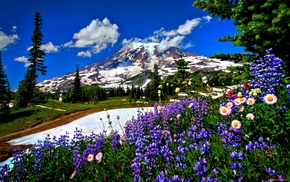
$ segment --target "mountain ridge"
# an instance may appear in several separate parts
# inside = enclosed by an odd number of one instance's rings
[[[231,61],[222,61],[219,59],[210,58],[191,52],[182,52],[177,47],[171,47],[163,52],[159,52],[156,45],[152,45],[141,45],[135,48],[130,48],[122,49],[110,56],[98,62],[87,65],[79,69],[79,73],[82,86],[96,84],[102,87],[116,87],[133,77],[146,71],[152,71],[154,64],[158,64],[160,74],[162,78],[173,74],[177,71],[176,67],[175,60],[179,58],[181,52],[183,55],[183,59],[189,63],[190,72],[201,70],[213,71],[214,70],[224,70],[228,67],[239,65]],[[37,83],[37,87],[44,92],[64,92],[72,89],[75,76],[75,72],[71,72]],[[146,85],[150,81],[147,76],[145,81]],[[141,87],[145,87],[144,83]]]

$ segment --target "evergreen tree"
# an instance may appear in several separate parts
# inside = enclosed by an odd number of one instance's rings
[[[25,78],[21,81],[20,81],[18,89],[16,95],[16,101],[14,105],[14,108],[17,109],[24,107],[25,107],[32,101],[33,95],[33,85],[32,87],[33,81],[31,80],[32,76],[31,78],[30,73],[31,73],[28,69],[25,76]]]
[[[74,81],[74,85],[72,97],[72,102],[78,102],[82,101],[82,92],[80,80],[79,71],[78,64],[76,70],[76,75]]]
[[[196,0],[193,5],[194,6],[208,12],[212,17],[221,17],[221,20],[226,19],[232,19],[238,33],[233,36],[226,36],[222,38],[217,41],[230,41],[237,46],[245,46],[245,51],[249,51],[259,55],[259,57],[262,57],[267,49],[272,48],[275,55],[281,58],[285,61],[289,61],[290,59],[289,53],[290,45],[290,1],[280,0],[265,0],[259,1],[237,0],[215,0],[217,1],[209,0]],[[289,62],[285,65],[289,66]]]
[[[162,84],[162,81],[160,76],[158,72],[158,65],[156,64],[154,64],[154,68],[152,69],[154,69],[151,82],[149,84],[150,91],[149,94],[150,100],[155,101],[159,101],[158,90],[160,90],[159,86]]]
[[[31,63],[30,64],[27,70],[24,80],[20,81],[18,92],[16,98],[16,108],[22,107],[26,107],[28,103],[44,101],[45,99],[40,92],[38,88],[36,88],[36,80],[38,76],[38,72],[39,72],[43,75],[47,74],[46,73],[46,66],[44,66],[44,60],[43,56],[45,56],[45,54],[43,50],[41,50],[41,45],[43,45],[42,40],[43,35],[41,31],[42,25],[42,19],[40,15],[40,12],[36,12],[34,19],[34,28],[33,35],[31,39],[33,43],[32,47],[30,48],[29,53],[30,58],[27,60]]]
[[[150,98],[150,87],[148,83],[145,88],[144,93],[145,98]]]
[[[175,60],[175,62],[177,65],[177,76],[179,80],[177,81],[181,83],[187,79],[189,74],[188,69],[189,71],[188,62],[183,59],[183,55],[181,52],[178,60]]]
[[[10,109],[9,108],[9,102],[10,96],[9,83],[7,77],[7,76],[4,71],[4,67],[2,61],[2,55],[0,51],[0,115],[3,114],[8,113]]]
[[[46,66],[44,66],[44,60],[43,56],[45,56],[45,54],[43,50],[41,50],[41,45],[43,45],[42,40],[43,35],[41,31],[42,27],[42,19],[40,15],[40,12],[36,12],[34,20],[34,25],[35,27],[33,33],[32,40],[33,44],[29,51],[30,51],[30,55],[29,53],[30,58],[28,60],[31,64],[30,63],[29,68],[31,71],[31,75],[33,82],[34,80],[36,85],[36,80],[38,76],[38,73],[36,72],[40,72],[43,75],[47,74],[46,73]]]

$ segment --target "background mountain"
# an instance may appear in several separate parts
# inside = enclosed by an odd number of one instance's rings
[[[175,47],[171,47],[162,53],[158,51],[156,44],[146,44],[133,48],[122,49],[111,56],[103,60],[86,66],[80,69],[79,72],[82,86],[96,84],[102,87],[117,87],[121,84],[126,85],[136,84],[144,88],[150,81],[150,77],[154,64],[158,64],[160,75],[164,78],[169,75],[173,74],[177,71],[176,67],[175,60],[179,58],[181,51]],[[184,57],[182,58],[189,62],[190,73],[201,69],[204,72],[220,70],[227,70],[225,68],[240,65],[230,61],[222,61],[219,59],[210,58],[190,52],[183,52]],[[63,92],[73,88],[73,81],[75,77],[75,72],[72,72],[47,80],[40,81],[37,85],[43,92]]]

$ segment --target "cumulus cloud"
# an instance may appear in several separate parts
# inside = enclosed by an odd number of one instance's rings
[[[82,51],[77,53],[79,54],[76,56],[85,57],[91,57],[92,55],[90,51]]]
[[[15,58],[15,61],[22,62],[26,64],[23,66],[28,67],[31,63],[27,60],[29,59],[23,56]]]
[[[166,31],[163,27],[158,30],[154,31],[152,36],[150,36],[144,39],[136,38],[130,39],[126,39],[122,40],[123,48],[125,48],[129,47],[134,48],[141,45],[145,43],[152,43],[157,46],[160,52],[162,52],[167,49],[171,47],[177,47],[183,49],[188,48],[193,46],[193,44],[189,43],[183,43],[183,41],[187,35],[191,34],[193,29],[197,27],[199,25],[204,22],[210,22],[212,17],[208,16],[203,16],[205,17],[196,18],[189,20],[187,20],[184,24],[180,25],[179,25],[177,29],[167,30]]]
[[[105,49],[110,45],[114,45],[117,41],[119,37],[120,33],[118,31],[119,27],[115,24],[112,24],[108,18],[104,18],[101,22],[99,19],[96,19],[92,20],[90,24],[73,35],[73,39],[76,41],[70,41],[64,44],[64,47],[70,47],[85,48],[85,47],[89,48],[91,52],[95,54],[100,52]]]
[[[182,42],[182,40],[186,37],[184,36],[178,35],[172,38],[168,37],[167,37],[161,40],[161,41],[158,47],[159,51],[161,51],[161,52],[168,49],[168,48],[173,47],[182,47],[180,46]]]
[[[202,19],[200,18],[194,18],[196,19],[188,20],[187,20],[185,24],[179,26],[177,30],[178,34],[185,35],[191,34],[192,30],[198,25],[199,25]]]
[[[2,50],[8,46],[9,44],[13,44],[16,43],[16,42],[19,38],[20,37],[16,34],[14,34],[8,35],[3,32],[4,31],[0,31],[0,50]]]
[[[52,53],[59,52],[59,48],[60,46],[53,45],[52,41],[51,43],[50,41],[49,43],[41,45],[41,49],[47,53]]]

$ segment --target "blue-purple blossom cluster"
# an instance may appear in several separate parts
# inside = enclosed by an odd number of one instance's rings
[[[282,79],[285,78],[285,73],[283,70],[283,60],[279,58],[275,57],[275,55],[271,54],[272,50],[273,49],[269,49],[265,51],[268,53],[262,58],[257,60],[256,60],[249,65],[250,66],[250,70],[252,73],[252,78],[253,79],[249,80],[251,88],[260,88],[262,91],[261,96],[265,96],[267,94],[276,94],[277,89],[277,86],[283,87]]]
[[[78,172],[82,170],[83,165],[84,165],[89,162],[88,161],[87,159],[90,154],[91,154],[94,156],[101,152],[105,142],[105,136],[102,134],[101,134],[97,137],[96,138],[94,134],[93,137],[96,140],[92,140],[89,144],[88,143],[84,151],[80,151],[78,144],[76,147],[73,152],[74,158],[74,162],[75,170]],[[91,137],[90,139],[92,139]]]
[[[9,171],[11,170],[8,164],[4,164],[6,165],[0,166],[0,181],[9,181],[9,177],[10,179],[9,175]]]
[[[268,173],[271,177],[275,177],[274,178],[273,180],[273,178],[271,178],[265,181],[270,182],[275,181],[274,179],[277,179],[275,180],[278,181],[282,182],[287,181],[281,176],[283,175],[278,174],[276,171],[271,168],[268,168],[265,170],[267,174]]]
[[[217,127],[218,133],[221,138],[222,144],[223,149],[226,149],[231,147],[235,149],[236,149],[241,146],[240,145],[243,139],[243,130],[235,129],[231,127],[228,130],[226,124],[218,123],[217,122]]]
[[[83,136],[82,130],[75,129],[73,139],[69,139],[69,133],[62,135],[58,138],[55,137],[51,138],[49,134],[43,142],[39,142],[26,151],[21,149],[13,151],[12,156],[13,157],[12,162],[14,166],[13,169],[13,176],[11,176],[11,170],[9,165],[0,166],[0,181],[11,181],[13,178],[13,181],[25,181],[27,177],[27,168],[31,169],[31,164],[34,172],[40,171],[44,166],[42,165],[46,164],[46,160],[50,160],[52,158],[56,159],[60,157],[64,158],[63,154],[59,154],[60,150],[55,149],[60,147],[64,150],[72,151],[73,160],[72,160],[75,172],[74,174],[82,170],[83,166],[88,163],[88,156],[91,155],[96,156],[102,153],[103,147],[105,143],[105,135],[103,134],[97,135],[93,133],[90,135]],[[112,150],[117,150],[120,146],[120,136],[117,132],[113,132],[109,139],[111,139],[112,145]],[[87,143],[84,149],[82,150],[84,141]],[[28,159],[33,159],[32,163],[27,163]],[[95,159],[101,162],[101,159]]]
[[[264,150],[268,151],[276,148],[276,146],[274,144],[270,145],[270,141],[268,137],[265,141],[261,136],[258,140],[259,141],[249,141],[249,142],[246,146],[246,147],[245,151],[247,152],[252,150],[254,151],[258,149],[260,150]]]
[[[157,181],[190,181],[194,179],[184,175],[181,175],[185,171],[191,171],[195,173],[195,177],[201,179],[208,173],[206,159],[201,156],[206,156],[210,151],[210,145],[209,140],[211,137],[211,131],[203,127],[203,116],[208,113],[208,105],[205,100],[189,98],[163,107],[161,108],[159,104],[155,105],[154,112],[149,112],[134,119],[129,123],[125,127],[129,143],[136,148],[135,157],[132,161],[132,166],[134,181],[142,181],[142,179]],[[187,157],[190,153],[200,157],[200,160],[196,159],[195,165],[190,165],[192,159]],[[156,172],[159,175],[155,176]]]

